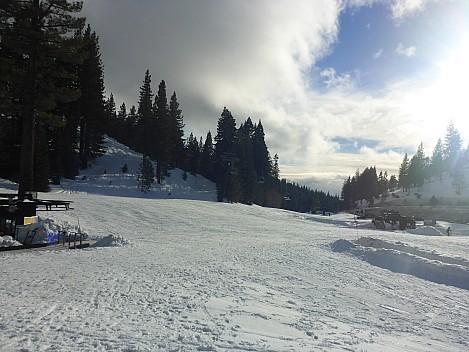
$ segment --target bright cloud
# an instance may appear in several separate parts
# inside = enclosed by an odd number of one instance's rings
[[[398,20],[406,17],[414,15],[422,11],[430,4],[449,0],[394,0],[394,2],[391,6],[392,14],[394,18]]]
[[[354,84],[353,85],[353,80],[350,74],[346,73],[347,74],[338,75],[334,68],[327,68],[321,72],[320,76],[324,78],[324,83],[328,88],[347,89],[353,88]]]
[[[400,55],[411,57],[415,56],[416,52],[416,47],[412,46],[406,48],[402,43],[399,43],[398,46],[395,51]]]

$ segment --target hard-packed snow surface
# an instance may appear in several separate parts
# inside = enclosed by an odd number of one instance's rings
[[[116,176],[112,183],[97,181],[112,174],[107,165],[106,174],[68,182],[43,197],[73,201],[73,210],[62,212],[39,212],[49,231],[78,226],[97,241],[95,246],[80,250],[47,249],[0,252],[1,275],[0,296],[0,351],[465,351],[469,350],[469,238],[466,225],[459,225],[449,237],[399,231],[383,231],[372,228],[369,220],[356,220],[348,213],[325,217],[251,206],[203,201],[207,190],[191,186],[193,200],[187,184],[171,181],[184,197],[172,198],[158,188],[143,196],[132,190],[130,182],[119,184]]]

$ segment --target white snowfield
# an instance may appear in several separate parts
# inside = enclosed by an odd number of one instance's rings
[[[197,180],[204,188],[193,187],[194,178],[188,177],[188,184],[171,177],[172,188],[187,196],[175,200],[158,188],[143,196],[131,188],[130,177],[121,196],[116,196],[119,185],[116,175],[114,181],[99,183],[91,178],[63,183],[54,193],[40,194],[41,198],[72,200],[74,210],[60,212],[39,212],[50,230],[80,226],[82,230],[99,240],[100,246],[79,250],[46,250],[12,251],[0,253],[1,276],[0,295],[0,351],[440,351],[469,351],[469,239],[467,226],[461,224],[451,236],[427,236],[420,233],[374,230],[368,220],[354,221],[353,215],[341,214],[325,217],[245,205],[186,199],[191,191],[194,198],[205,198],[210,191],[208,181]],[[104,178],[115,175],[108,164]]]

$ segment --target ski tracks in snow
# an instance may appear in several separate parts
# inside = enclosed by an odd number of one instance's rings
[[[132,198],[112,198],[112,207],[101,199],[75,194],[73,199],[87,232],[111,231],[131,240],[132,246],[87,249],[78,251],[53,251],[0,256],[1,265],[10,269],[0,273],[0,280],[9,284],[0,287],[0,299],[5,302],[1,310],[0,345],[7,351],[25,350],[36,351],[56,350],[99,351],[335,351],[385,350],[448,351],[469,347],[466,337],[468,331],[466,291],[453,287],[440,289],[436,283],[417,279],[413,276],[387,272],[353,256],[330,250],[330,243],[342,237],[351,242],[356,230],[294,218],[285,212],[233,204],[219,204],[207,202],[139,200],[138,207]],[[59,215],[71,222],[72,212]]]

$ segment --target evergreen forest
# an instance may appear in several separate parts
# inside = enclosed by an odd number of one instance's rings
[[[427,156],[425,153],[423,143],[419,145],[416,152],[410,159],[406,152],[400,165],[398,175],[388,175],[387,171],[381,171],[378,175],[375,167],[367,167],[361,173],[358,169],[354,176],[347,178],[343,184],[341,195],[345,209],[353,209],[359,200],[366,200],[369,206],[373,206],[376,200],[385,199],[389,194],[400,188],[405,192],[410,192],[411,187],[417,190],[424,185],[426,179],[433,177],[439,178],[441,182],[443,172],[448,172],[452,178],[452,183],[455,187],[457,194],[460,194],[466,183],[463,167],[469,163],[469,148],[463,148],[463,141],[459,132],[455,127],[452,121],[447,127],[444,141],[440,138],[435,146],[431,155]]]
[[[222,109],[214,136],[209,130],[204,138],[191,134],[185,136],[182,110],[175,91],[168,95],[165,81],[161,80],[154,92],[149,69],[145,72],[136,105],[117,104],[112,94],[105,96],[104,65],[101,58],[98,34],[79,16],[83,3],[79,1],[55,0],[2,0],[0,4],[0,177],[19,183],[19,194],[24,196],[28,191],[48,191],[50,183],[59,183],[61,178],[75,179],[80,170],[89,168],[93,161],[105,152],[104,140],[107,135],[141,153],[142,161],[136,186],[143,192],[150,192],[152,182],[162,183],[175,167],[184,170],[183,177],[189,173],[195,175],[199,174],[216,183],[218,200],[282,208],[304,212],[321,210],[338,211],[343,203],[339,197],[280,179],[279,155],[271,156],[265,141],[265,132],[261,120],[253,121],[248,117],[238,126],[232,114],[226,107]],[[343,195],[346,204],[351,200]],[[156,161],[156,170],[151,164]]]

